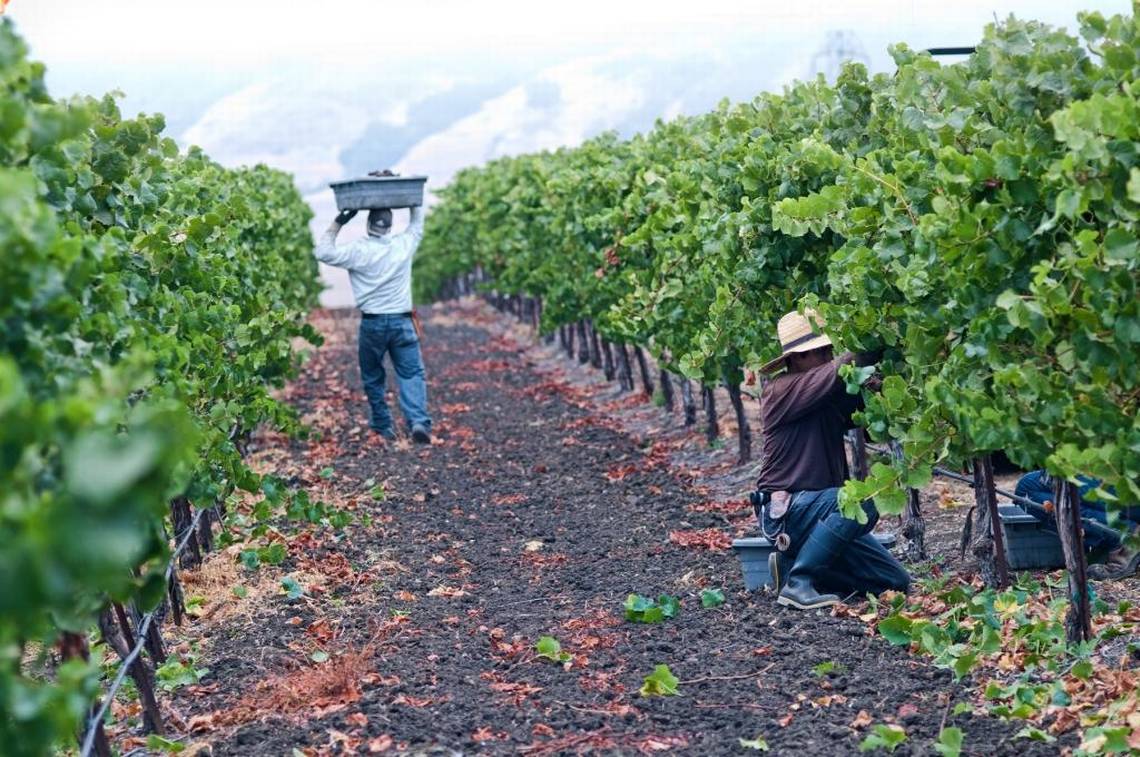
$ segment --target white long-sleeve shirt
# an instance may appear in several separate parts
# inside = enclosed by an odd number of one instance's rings
[[[412,311],[411,276],[412,260],[423,235],[423,210],[419,206],[411,208],[411,222],[405,232],[379,237],[370,236],[338,246],[335,239],[341,227],[334,223],[318,242],[313,253],[321,262],[348,270],[350,282],[358,308],[367,314],[400,314]]]

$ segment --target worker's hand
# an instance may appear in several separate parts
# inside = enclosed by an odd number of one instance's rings
[[[349,222],[359,211],[355,209],[344,209],[339,212],[334,221],[338,226],[343,226]]]

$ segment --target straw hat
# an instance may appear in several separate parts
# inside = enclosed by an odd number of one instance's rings
[[[803,314],[794,311],[782,316],[777,325],[777,331],[783,354],[761,367],[761,371],[766,373],[771,372],[783,366],[786,358],[789,354],[806,352],[833,345],[827,336],[817,332],[813,328],[812,321],[822,328],[825,324],[815,310],[808,308]]]

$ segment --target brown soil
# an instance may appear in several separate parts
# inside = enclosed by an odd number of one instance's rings
[[[754,528],[744,497],[756,472],[735,466],[735,442],[710,450],[699,433],[650,403],[619,394],[614,387],[476,301],[438,307],[427,314],[424,347],[438,441],[430,447],[380,444],[368,435],[355,357],[353,313],[319,312],[314,321],[329,338],[286,393],[321,436],[304,442],[260,436],[259,464],[355,512],[359,520],[340,535],[326,528],[296,533],[280,526],[290,554],[280,573],[297,577],[308,593],[299,600],[262,590],[236,608],[188,625],[181,641],[199,646],[199,665],[211,670],[198,686],[180,689],[170,706],[195,733],[186,740],[211,743],[215,755],[266,755],[395,751],[556,754],[590,750],[629,753],[670,749],[692,754],[741,753],[739,740],[763,736],[775,754],[856,753],[870,723],[899,723],[909,735],[898,754],[929,754],[943,724],[964,729],[967,754],[1054,754],[1059,747],[1012,739],[1021,724],[950,711],[957,702],[974,700],[971,686],[871,634],[857,619],[779,608],[767,593],[745,593],[735,557],[717,548],[723,540],[694,536],[712,529],[739,535]],[[966,496],[952,486],[944,497],[935,486],[925,493],[932,551],[953,563],[962,509],[938,507]],[[621,603],[629,593],[677,595],[683,607],[676,618],[651,626],[625,622]],[[663,663],[681,680],[679,697],[640,697],[643,678]],[[534,656],[534,643],[543,635],[555,636],[572,658],[563,666]],[[702,609],[699,592],[722,587],[728,602],[716,609]],[[367,495],[373,481],[388,492],[381,502]],[[817,676],[814,665],[835,662],[833,671]],[[335,471],[326,481],[317,475],[326,465]]]

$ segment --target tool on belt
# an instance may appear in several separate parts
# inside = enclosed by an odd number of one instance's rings
[[[422,342],[423,338],[423,331],[422,324],[417,312],[414,309],[410,314],[416,334],[418,339]]]
[[[790,536],[785,532],[783,518],[791,502],[792,496],[788,491],[765,492],[758,489],[750,494],[750,501],[755,511],[762,535],[775,545],[778,551],[785,552],[790,548]],[[765,529],[765,514],[777,524],[774,532],[770,533]]]

